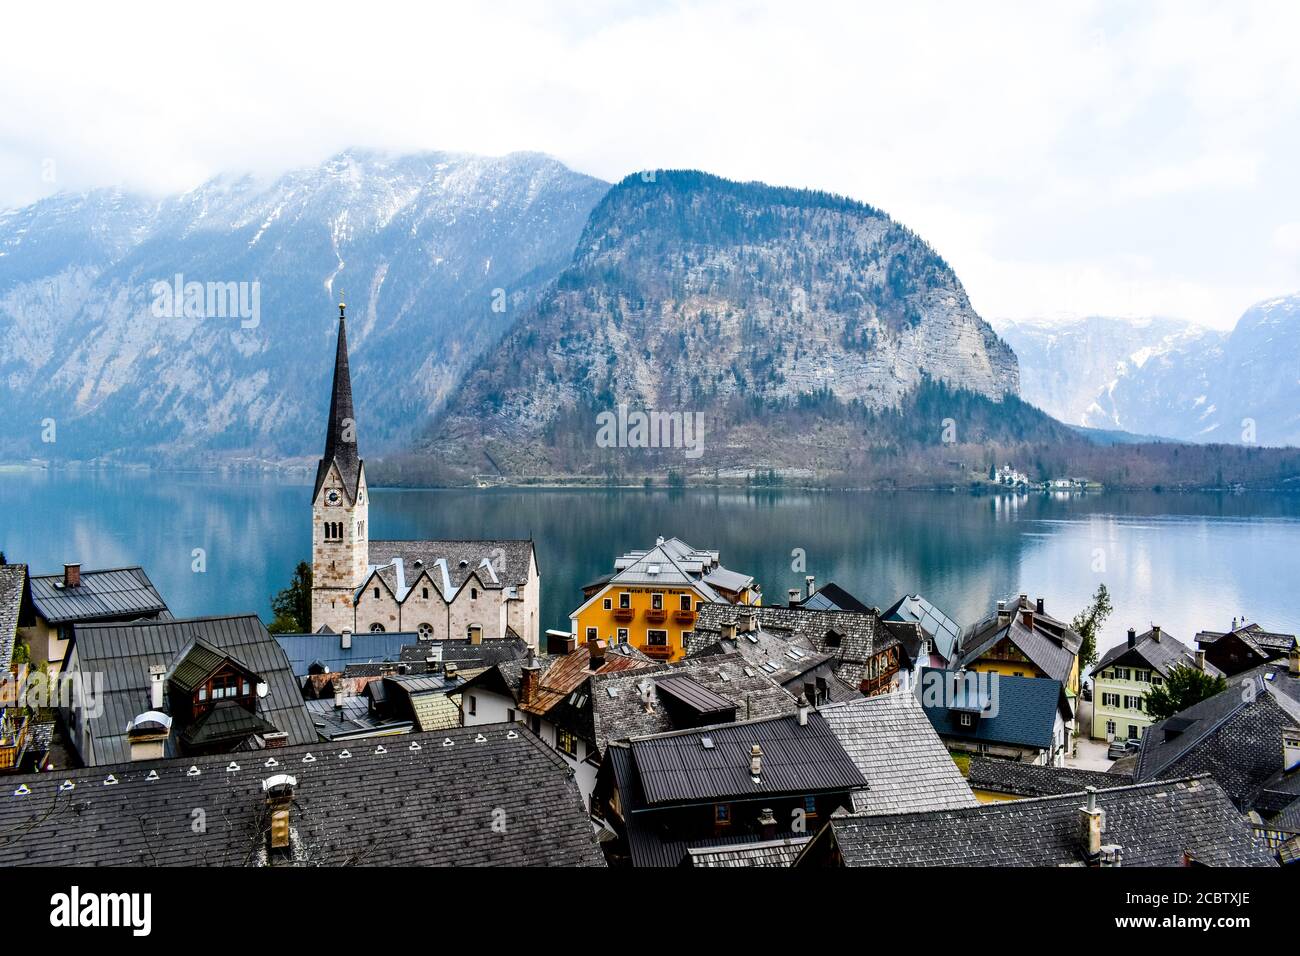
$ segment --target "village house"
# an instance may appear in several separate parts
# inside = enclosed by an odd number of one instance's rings
[[[1239,625],[1235,618],[1228,632],[1201,631],[1194,637],[1198,647],[1204,652],[1206,661],[1227,676],[1232,676],[1274,660],[1284,659],[1297,644],[1296,635],[1266,631],[1256,623],[1247,624],[1243,618]]]
[[[1045,613],[1043,598],[1031,603],[1027,595],[1022,593],[1013,601],[999,601],[995,613],[963,632],[950,667],[1013,677],[1045,678],[1059,682],[1072,702],[1078,697],[1080,677],[1078,659],[1082,638],[1065,623]]]
[[[1240,812],[1250,814],[1260,836],[1276,849],[1291,843],[1294,852],[1300,852],[1300,650],[1293,649],[1287,660],[1270,662],[1232,678],[1227,689],[1151,726],[1144,735],[1134,768],[1135,780],[1142,782],[1210,773]]]
[[[383,740],[319,742],[288,746],[266,753],[236,753],[140,763],[122,762],[93,768],[10,778],[0,799],[0,866],[506,866],[601,866],[604,862],[565,762],[532,735],[510,724],[495,724]]]
[[[333,683],[333,695],[307,700],[306,705],[317,734],[322,740],[346,740],[444,730],[461,726],[458,691],[464,682],[451,664],[446,672],[409,673],[408,669],[416,665],[397,663],[395,672],[361,677],[338,677]]]
[[[924,640],[915,625],[899,622],[884,622],[873,608],[866,612],[813,610],[797,606],[734,607],[723,604],[706,604],[699,607],[694,642],[705,646],[724,640],[744,641],[754,645],[750,653],[762,653],[761,634],[787,642],[797,655],[800,647],[810,647],[815,654],[827,655],[834,675],[845,685],[868,695],[888,692],[910,681],[915,663],[923,656]],[[831,693],[831,685],[827,682],[825,692],[832,699],[841,692]]]
[[[1052,766],[1062,766],[1070,748],[1070,723],[1074,714],[1060,682],[1045,678],[1010,677],[995,673],[980,677],[976,672],[924,668],[918,690],[924,709],[938,734],[953,752]]]
[[[929,659],[925,662],[928,666],[947,667],[952,662],[961,634],[961,627],[927,599],[919,595],[905,595],[882,613],[883,621],[910,623],[920,628],[929,646]]]
[[[801,852],[794,865],[804,867],[1010,867],[1110,867],[1273,866],[1277,863],[1252,833],[1217,783],[1210,777],[1189,778],[1029,799],[980,804],[971,808],[878,816],[844,815],[831,818]]]
[[[739,844],[765,843],[805,837],[836,810],[851,807],[852,793],[867,783],[825,719],[805,703],[795,715],[727,723],[615,742],[609,747],[597,781],[592,810],[615,835],[603,844],[610,865],[677,866],[687,861],[688,850]]]
[[[58,673],[63,667],[73,629],[78,625],[166,619],[171,616],[166,604],[142,568],[135,566],[84,571],[79,563],[66,564],[62,574],[29,576],[29,592],[34,618],[21,632],[30,652],[32,662]]]
[[[655,664],[626,644],[608,648],[603,641],[593,639],[581,645],[570,635],[556,654],[500,663],[466,682],[460,689],[462,721],[468,727],[486,723],[521,722],[547,745],[554,748],[573,772],[585,800],[594,789],[596,770],[590,679],[595,676],[644,670]]]
[[[788,606],[799,607],[809,610],[870,612],[870,607],[833,581],[819,587],[814,575],[806,575],[805,580],[806,589],[802,591],[798,588],[791,588],[788,592]]]
[[[88,767],[133,760],[278,747],[315,741],[317,737],[284,652],[254,614],[117,624],[80,625],[74,630],[65,667],[71,684],[79,689],[59,708],[70,744]]]
[[[726,654],[738,654],[756,671],[760,671],[782,686],[794,697],[803,694],[816,708],[832,702],[861,698],[862,694],[835,675],[835,668],[838,658],[833,652],[817,650],[806,636],[781,637],[757,627],[742,633],[737,622],[726,622],[718,640],[693,649],[688,660]],[[698,635],[703,638],[712,632],[704,631]]]
[[[340,303],[339,328],[325,448],[318,466],[312,500],[312,631],[335,633],[410,631],[424,640],[463,639],[477,632],[484,639],[501,639],[512,631],[536,649],[539,641],[540,577],[532,540],[370,540],[368,524],[368,492],[364,461],[359,456],[347,350],[345,306]]]
[[[583,587],[584,602],[570,614],[570,627],[580,640],[601,639],[610,645],[630,643],[647,656],[664,661],[678,661],[689,652],[698,608],[708,601],[747,606],[761,603],[761,591],[751,576],[722,567],[718,552],[698,550],[677,538],[666,539],[660,536],[652,549],[631,551],[615,560],[614,571]]]
[[[1220,676],[1219,670],[1205,661],[1204,652],[1194,652],[1157,625],[1140,636],[1130,627],[1126,642],[1109,649],[1092,669],[1093,691],[1093,716],[1090,737],[1110,741],[1118,739],[1138,740],[1153,721],[1145,710],[1146,693],[1168,680],[1175,667],[1199,668],[1214,676]]]

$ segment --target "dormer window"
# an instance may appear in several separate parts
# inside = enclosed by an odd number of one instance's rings
[[[973,725],[973,716],[969,713],[962,713],[960,716],[960,726],[968,728]]]

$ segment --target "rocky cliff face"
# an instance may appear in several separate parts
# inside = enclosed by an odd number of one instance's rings
[[[733,460],[746,457],[741,431],[717,435],[736,423],[736,409],[788,408],[812,401],[875,411],[893,407],[926,376],[996,400],[1019,389],[1017,358],[972,308],[960,283],[946,263],[916,235],[870,206],[820,193],[730,182],[701,172],[659,172],[651,179],[635,175],[614,186],[592,213],[568,269],[498,345],[483,355],[448,405],[428,449],[468,469],[516,474],[581,467],[581,456],[568,451],[592,443],[598,413],[622,404],[641,409],[703,414],[715,430],[714,442],[733,445]],[[781,434],[770,434],[760,442],[783,441]]]
[[[1299,294],[1260,302],[1246,311],[1229,334],[1170,320],[1089,319],[1061,325],[1012,324],[1001,330],[1018,353],[1025,369],[1023,397],[1069,423],[1187,441],[1280,446],[1300,444],[1300,367],[1294,357],[1300,350],[1300,298]]]
[[[535,153],[489,158],[442,153],[395,156],[353,151],[269,183],[220,177],[183,195],[156,202],[111,191],[56,197],[0,215],[0,400],[9,418],[0,434],[0,455],[144,460],[247,455],[271,458],[319,453],[338,295],[347,292],[359,423],[370,451],[397,446],[421,429],[475,357],[498,337],[569,259],[577,236],[607,185]],[[159,307],[159,284],[177,284],[205,289],[202,308]],[[57,442],[42,443],[42,420],[57,422]],[[219,308],[226,289],[235,308]]]

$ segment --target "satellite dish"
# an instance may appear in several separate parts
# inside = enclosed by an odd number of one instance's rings
[[[256,687],[257,696],[260,698],[265,698],[269,692],[269,685],[265,682],[259,682]]]

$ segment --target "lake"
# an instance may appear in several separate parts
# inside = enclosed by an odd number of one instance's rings
[[[1126,628],[1158,624],[1185,642],[1200,628],[1225,629],[1242,614],[1276,631],[1300,632],[1300,495],[1106,494],[1069,497],[920,493],[795,492],[487,489],[412,490],[372,488],[369,530],[374,538],[534,537],[542,572],[543,626],[567,627],[569,611],[580,602],[580,585],[608,571],[616,554],[651,544],[661,534],[720,551],[724,565],[756,575],[770,603],[784,603],[787,588],[803,585],[804,572],[793,568],[798,553],[821,584],[833,580],[870,604],[886,607],[904,592],[921,592],[962,624],[972,623],[1000,598],[1020,592],[1045,599],[1047,612],[1068,620],[1104,580],[1117,608],[1101,638],[1102,649],[1123,639]],[[287,583],[295,563],[310,556],[310,484],[278,478],[115,471],[0,470],[0,551],[42,573],[58,571],[64,562],[79,561],[87,568],[142,564],[177,616],[254,611],[269,620],[269,596]],[[206,570],[194,571],[196,549],[201,549]]]

